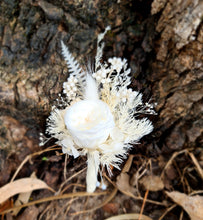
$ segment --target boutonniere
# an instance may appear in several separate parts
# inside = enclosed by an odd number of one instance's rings
[[[54,106],[50,115],[47,121],[47,126],[46,133],[58,140],[57,144],[61,146],[63,153],[71,155],[75,158],[81,155],[87,155],[87,174],[86,178],[87,192],[93,192],[98,184],[97,176],[99,170],[106,167],[111,176],[111,166],[118,168],[123,158],[125,158],[132,145],[136,143],[145,135],[149,134],[153,129],[152,123],[146,118],[139,119],[135,117],[137,114],[144,113],[154,114],[153,106],[148,103],[143,103],[142,98],[142,94],[127,87],[131,84],[130,71],[126,59],[116,58],[117,57],[110,58],[105,62],[101,62],[102,55],[104,44],[102,41],[106,32],[111,28],[107,27],[104,33],[99,34],[97,44],[97,53],[95,59],[95,67],[94,71],[82,69],[67,48],[63,42],[61,42],[63,56],[67,62],[68,67],[70,74],[66,82],[63,83],[63,92],[65,95],[65,99],[63,99],[64,107]]]

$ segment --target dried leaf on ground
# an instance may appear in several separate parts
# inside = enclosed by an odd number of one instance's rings
[[[134,155],[129,155],[129,157],[125,164],[125,165],[122,170],[122,173],[128,172],[129,171],[133,161]]]
[[[105,219],[106,220],[139,220],[137,219],[142,220],[153,220],[147,216],[143,215],[140,217],[140,214],[133,213],[131,214],[124,214],[115,216]]]
[[[129,182],[130,176],[126,173],[121,173],[117,178],[116,184],[119,190],[132,193],[133,195],[135,192],[135,188],[130,185]]]
[[[28,191],[30,192],[24,192],[19,194],[17,199],[14,204],[14,206],[20,206],[18,205],[26,204],[28,202],[31,195],[32,191]],[[19,209],[15,209],[12,213],[12,215],[17,216],[17,215],[21,209],[22,208],[17,208]],[[35,172],[34,171],[30,177],[36,179],[37,179]]]
[[[29,220],[34,220],[38,219],[37,217],[39,214],[39,209],[35,206],[30,206],[26,208],[24,212],[23,210],[23,212],[18,218],[18,219]]]
[[[164,186],[163,182],[159,176],[151,175],[147,176],[146,176],[141,179],[140,182],[145,188],[146,189],[150,191],[156,191],[163,190]]]
[[[117,203],[108,203],[101,208],[106,212],[113,214],[118,214],[119,204]]]
[[[203,196],[197,196],[199,195],[193,196],[189,196],[183,193],[182,193],[175,191],[173,192],[166,192],[167,195],[176,203],[184,208],[184,209],[189,215],[191,219],[192,220],[203,220]]]
[[[9,209],[13,207],[13,200],[11,199],[4,202],[5,203],[0,204],[0,213],[7,209]]]
[[[7,184],[0,188],[0,203],[4,202],[5,201],[9,198],[17,194],[22,193],[29,192],[34,190],[45,189],[50,189],[50,187],[43,181],[39,179],[31,178],[24,178],[11,182]]]

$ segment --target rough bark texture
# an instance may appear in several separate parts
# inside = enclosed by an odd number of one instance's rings
[[[120,56],[128,59],[132,72],[133,79],[132,88],[141,90],[147,98],[152,97],[152,101],[157,103],[156,110],[159,114],[152,118],[155,128],[154,132],[148,137],[144,139],[142,147],[137,147],[134,153],[144,154],[148,157],[156,158],[160,155],[167,161],[174,151],[178,151],[185,148],[192,148],[194,153],[200,161],[200,165],[203,165],[201,148],[202,142],[203,121],[202,116],[202,103],[203,89],[202,85],[203,71],[203,0],[153,0],[129,1],[125,0],[115,1],[110,0],[98,1],[74,0],[60,1],[4,0],[0,4],[0,99],[0,187],[8,182],[19,165],[27,154],[41,150],[38,144],[39,132],[44,132],[46,119],[51,109],[52,104],[62,90],[62,84],[68,75],[67,67],[61,55],[60,40],[62,39],[68,46],[73,55],[84,65],[89,61],[93,60],[95,52],[97,35],[108,25],[112,26],[112,31],[108,33],[105,39],[106,45],[104,51],[104,57]],[[39,166],[35,163],[22,170],[21,177],[29,176],[33,170],[38,170]],[[57,182],[61,178],[54,176],[50,176]],[[93,218],[96,219],[102,213],[98,212]]]
[[[161,126],[162,144],[165,144],[168,148],[175,149],[180,149],[184,147],[197,147],[201,145],[202,123],[202,107],[201,103],[203,92],[202,84],[203,68],[203,28],[201,21],[203,14],[203,1],[187,1],[180,1],[178,5],[175,1],[154,1],[152,4],[152,14],[159,12],[162,9],[161,15],[156,25],[156,30],[160,35],[156,49],[156,60],[152,62],[152,75],[150,78],[153,82],[153,93],[156,97],[160,119],[159,123]]]

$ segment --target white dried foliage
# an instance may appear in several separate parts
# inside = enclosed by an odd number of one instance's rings
[[[67,96],[68,100],[73,100],[77,97],[81,97],[83,95],[85,86],[86,85],[85,83],[86,73],[81,69],[79,65],[63,42],[64,41],[61,41],[62,53],[64,57],[67,62],[67,65],[70,73],[71,73],[68,79],[67,78],[67,82],[64,82],[63,86],[64,90],[64,92]]]
[[[87,74],[86,77],[86,86],[84,98],[88,100],[97,100],[99,99],[98,88],[98,87],[95,80],[94,80],[90,74]]]
[[[149,134],[153,129],[152,123],[147,118],[137,119],[135,116],[142,113],[154,114],[153,105],[148,103],[143,103],[142,98],[142,94],[127,87],[131,84],[130,71],[128,67],[127,60],[115,57],[109,58],[107,62],[101,62],[102,55],[104,44],[102,41],[106,33],[111,27],[107,27],[104,33],[98,35],[97,48],[97,53],[95,59],[95,71],[91,72],[83,71],[73,57],[62,41],[62,52],[64,56],[71,74],[65,83],[63,83],[63,91],[66,96],[65,107],[63,110],[55,105],[47,121],[47,128],[46,133],[59,140],[57,144],[61,145],[63,152],[76,157],[87,154],[88,158],[87,183],[87,191],[92,193],[95,189],[97,184],[97,177],[99,166],[106,167],[111,175],[111,165],[119,169],[119,165],[126,156],[132,145],[136,143],[145,135]]]
[[[103,53],[104,43],[101,43],[101,41],[102,41],[104,37],[107,32],[108,31],[110,30],[110,26],[107,26],[104,32],[105,33],[101,33],[98,35],[97,42],[97,51],[95,59],[95,68],[97,71],[100,66],[102,64],[100,63]]]

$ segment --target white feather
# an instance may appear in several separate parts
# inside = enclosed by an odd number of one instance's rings
[[[86,77],[86,81],[85,96],[84,95],[85,99],[90,100],[99,100],[99,97],[97,84],[95,80],[94,80],[90,74],[87,74]]]

